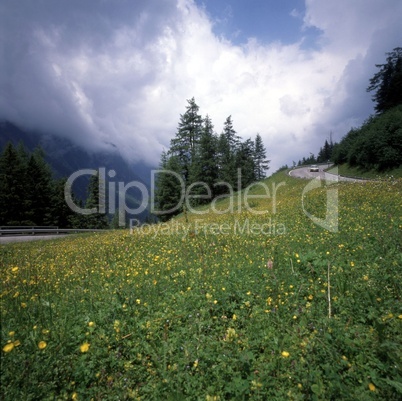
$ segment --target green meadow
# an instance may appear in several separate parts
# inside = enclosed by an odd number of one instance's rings
[[[400,179],[359,183],[338,183],[313,189],[303,194],[308,181],[291,178],[283,171],[244,192],[159,225],[87,235],[76,235],[56,240],[0,245],[1,293],[1,400],[354,400],[402,400],[402,183]],[[325,220],[329,193],[337,203],[337,224],[326,228],[316,222]]]

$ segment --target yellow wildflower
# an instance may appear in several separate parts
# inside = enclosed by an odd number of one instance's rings
[[[285,351],[282,351],[281,355],[285,358],[288,358],[290,356],[289,352]]]
[[[9,343],[7,344],[3,347],[3,351],[6,353],[10,352],[14,349],[14,345],[13,343]]]
[[[373,383],[369,383],[368,386],[370,391],[374,391],[372,392],[376,391],[376,388],[374,384]]]
[[[47,343],[44,341],[40,341],[38,344],[38,348],[42,350],[46,348],[47,347]]]
[[[89,348],[90,348],[90,344],[87,342],[83,343],[80,347],[81,354],[82,353],[84,353],[88,352]]]

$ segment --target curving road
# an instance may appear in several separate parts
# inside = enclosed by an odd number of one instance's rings
[[[310,172],[310,166],[306,167],[302,167],[294,169],[289,172],[289,176],[297,178],[309,179],[313,179],[317,178],[330,181],[342,181],[359,182],[363,182],[367,180],[340,176],[337,173],[337,166],[327,172],[323,171],[333,165],[331,164],[326,164],[324,165],[319,165],[319,172]]]

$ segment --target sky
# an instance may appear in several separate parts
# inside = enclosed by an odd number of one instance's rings
[[[271,173],[285,164],[291,165],[311,153],[317,154],[326,139],[340,140],[351,128],[360,126],[374,111],[371,93],[366,92],[369,80],[379,69],[374,65],[385,63],[386,54],[402,44],[402,1],[397,0],[70,0],[1,0],[0,5],[0,120],[7,120],[30,130],[36,130],[69,138],[78,144],[94,150],[117,150],[129,161],[157,167],[163,150],[167,149],[176,132],[180,117],[186,110],[187,100],[194,97],[203,117],[209,115],[218,134],[222,131],[224,121],[231,114],[235,131],[245,140],[259,133],[263,139],[271,165]]]

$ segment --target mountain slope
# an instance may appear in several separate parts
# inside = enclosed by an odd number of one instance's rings
[[[111,169],[116,173],[114,177],[108,180],[115,182],[117,189],[119,181],[126,185],[131,182],[136,181],[142,183],[148,188],[150,180],[150,174],[151,168],[142,164],[129,164],[117,151],[113,153],[101,152],[90,152],[83,148],[76,145],[68,139],[52,135],[35,132],[28,132],[9,122],[4,121],[0,123],[0,150],[4,149],[5,145],[10,141],[15,145],[22,142],[28,151],[32,151],[39,146],[43,149],[46,155],[46,160],[52,168],[55,178],[68,177],[72,174],[82,169],[94,169],[105,168],[106,175]],[[75,195],[82,200],[86,200],[86,193],[90,175],[84,175],[75,180],[73,188]],[[126,198],[126,203],[129,208],[137,208],[142,199],[142,193],[134,187],[127,191]]]

